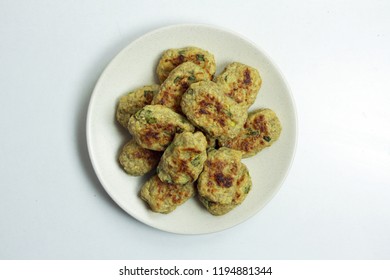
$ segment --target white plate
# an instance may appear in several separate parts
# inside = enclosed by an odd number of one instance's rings
[[[177,25],[159,29],[146,34],[131,43],[112,60],[99,79],[90,100],[87,119],[87,141],[90,157],[95,171],[102,185],[114,201],[129,214],[143,223],[165,231],[184,234],[200,234],[220,231],[241,223],[261,210],[278,191],[287,174],[292,162],[296,140],[296,116],[292,97],[284,79],[275,65],[263,51],[242,36],[219,28],[203,25]],[[177,48],[191,45],[206,49],[215,55],[217,66],[217,75],[229,62],[236,61],[250,65],[258,69],[264,81],[255,103],[250,109],[269,107],[277,113],[283,126],[283,130],[279,139],[274,145],[251,158],[242,160],[249,168],[253,183],[253,187],[246,200],[234,210],[223,216],[214,216],[208,213],[194,197],[168,215],[158,214],[149,210],[147,206],[138,196],[139,190],[145,179],[126,175],[119,165],[117,159],[120,148],[131,136],[115,122],[115,110],[119,97],[128,91],[143,85],[157,82],[155,71],[158,60],[164,50],[171,48]]]

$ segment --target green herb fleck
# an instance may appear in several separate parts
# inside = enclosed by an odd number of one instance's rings
[[[181,82],[182,77],[179,76],[174,79],[174,83],[177,84],[180,80]]]
[[[228,110],[225,111],[227,116],[230,118],[234,117],[233,116],[233,114]]]
[[[201,157],[197,156],[191,161],[191,164],[194,166],[198,166],[200,163],[200,158]]]
[[[248,194],[251,188],[251,185],[247,185],[244,189],[244,193],[247,194]]]
[[[193,95],[194,91],[193,93],[193,89],[188,89],[186,92],[189,94]]]
[[[200,54],[196,54],[196,57],[197,61],[206,61],[204,59],[204,55]]]
[[[157,123],[157,121],[155,117],[153,116],[153,112],[149,110],[144,110],[144,115],[145,119],[148,124],[152,124]]]
[[[179,53],[179,55],[184,55],[186,51],[185,50],[181,50],[177,53]]]
[[[146,120],[148,124],[153,124],[157,123],[157,122],[156,118],[152,117],[147,117]]]
[[[224,78],[225,82],[229,81],[228,80],[228,76],[227,74]]]
[[[141,109],[137,111],[134,116],[135,116],[136,119],[140,119],[141,117],[141,113],[142,115],[144,110],[142,109]]]
[[[145,109],[145,108],[141,110],[142,112],[145,116],[153,114],[152,113],[152,111],[148,109]]]
[[[168,178],[167,176],[165,182],[169,184],[173,184],[173,181],[171,177],[169,176]]]
[[[270,140],[272,139],[268,136],[264,136],[263,139],[268,142],[272,141]]]
[[[195,82],[196,81],[196,77],[193,75],[192,75],[188,77],[188,81],[191,82]]]
[[[250,130],[247,134],[247,135],[254,136],[261,134],[260,133],[260,131],[256,130]]]

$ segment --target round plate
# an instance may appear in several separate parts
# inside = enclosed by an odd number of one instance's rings
[[[220,28],[203,25],[176,25],[159,29],[146,34],[131,43],[111,61],[99,79],[93,92],[88,109],[87,124],[87,144],[93,167],[102,185],[114,201],[131,216],[148,225],[165,231],[184,234],[204,234],[223,230],[241,223],[261,210],[278,191],[287,174],[292,162],[296,140],[296,117],[294,105],[288,86],[277,67],[263,51],[242,36]],[[258,69],[262,77],[263,83],[256,101],[249,110],[265,107],[274,110],[279,117],[283,127],[280,138],[271,146],[253,157],[242,160],[248,167],[252,178],[253,188],[243,203],[224,216],[213,216],[200,204],[196,197],[188,201],[168,215],[151,212],[147,205],[138,196],[139,190],[145,181],[145,177],[133,177],[126,174],[121,168],[117,160],[120,149],[131,137],[115,120],[115,110],[120,96],[133,89],[148,84],[157,83],[156,67],[163,50],[180,47],[195,46],[205,49],[214,54],[217,65],[217,74],[221,72],[228,63],[236,61],[249,65]]]

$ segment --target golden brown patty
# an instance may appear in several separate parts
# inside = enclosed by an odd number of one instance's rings
[[[139,145],[147,149],[158,151],[164,151],[173,139],[176,133],[180,133],[184,131],[189,131],[193,132],[195,128],[187,119],[168,108],[161,105],[146,105],[129,119],[128,130],[132,134]]]
[[[209,81],[205,81],[192,84],[188,90],[183,95],[181,103],[182,110],[183,112],[191,122],[204,131],[212,138],[217,138],[222,136],[232,138],[236,136],[243,126],[247,117],[247,109],[239,105],[233,100],[224,95],[220,87],[216,83]]]
[[[165,214],[169,213],[176,209],[176,207],[186,202],[189,198],[193,197],[195,193],[195,189],[193,184],[189,183],[184,185],[178,185],[165,183],[160,180],[157,175],[155,175],[145,183],[141,189],[140,194],[141,198],[148,203],[152,211]]]
[[[161,157],[162,153],[146,149],[137,144],[135,140],[132,139],[124,145],[119,156],[119,162],[123,168],[129,175],[136,176],[141,176],[145,174],[150,171],[157,166]]]
[[[200,195],[199,198],[202,203],[212,215],[223,215],[227,213],[243,202],[247,196],[252,187],[252,183],[250,175],[248,169],[242,162],[240,168],[240,169],[237,181],[235,185],[234,184],[235,191],[233,195],[231,203],[225,204],[210,201]]]
[[[242,130],[238,136],[232,139],[219,139],[218,141],[220,146],[228,147],[234,149],[239,150],[243,152],[243,158],[255,155],[263,149],[272,145],[279,137],[282,129],[281,124],[276,114],[270,109],[258,109],[248,114],[248,118]]]
[[[160,180],[168,183],[181,184],[191,183],[196,180],[203,169],[203,165],[207,157],[206,149],[207,145],[206,137],[200,132],[190,133],[192,132],[182,132],[184,133],[177,134],[172,142],[165,151],[158,166],[157,171]]]
[[[154,96],[158,91],[160,85],[147,85],[130,92],[125,95],[121,97],[118,103],[116,114],[116,119],[122,126],[126,128],[129,120],[131,116],[146,105],[151,104]]]
[[[201,81],[209,80],[208,73],[204,69],[197,65],[191,62],[185,62],[172,70],[167,78],[163,83],[160,88],[158,92],[153,99],[152,104],[158,104],[166,106],[170,108],[179,113],[181,112],[180,102],[183,94],[188,88],[191,84],[196,82]]]
[[[198,65],[207,71],[208,75],[208,79],[211,80],[216,70],[216,65],[215,60],[213,55],[207,51],[196,47],[184,47],[186,48],[170,49],[164,52],[158,64],[157,69],[157,74],[159,79],[161,83],[166,79],[171,71],[179,65],[185,62],[190,61]]]
[[[227,66],[224,70],[215,80],[223,89],[224,93],[233,99],[238,103],[247,108],[254,103],[258,93],[261,86],[262,80],[258,71],[254,68],[244,64],[236,62],[233,62]]]
[[[217,150],[210,150],[208,153],[208,157],[204,165],[203,172],[199,175],[197,187],[199,195],[209,201],[226,204],[231,203],[234,196],[238,176],[241,164],[241,152],[227,148],[222,148]]]

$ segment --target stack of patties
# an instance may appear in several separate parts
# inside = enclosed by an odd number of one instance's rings
[[[251,177],[246,166],[241,162],[241,158],[253,156],[276,141],[280,135],[281,125],[275,113],[269,109],[259,109],[248,113],[248,108],[254,103],[261,86],[262,81],[258,71],[250,66],[236,62],[230,63],[219,76],[215,77],[216,65],[213,54],[196,46],[176,49],[169,49],[163,53],[157,67],[157,74],[161,85],[150,85],[141,87],[128,93],[120,98],[116,113],[117,121],[131,133],[132,139],[123,147],[119,156],[119,161],[125,171],[132,176],[141,176],[153,170],[157,171],[141,188],[140,197],[147,202],[152,211],[165,214],[171,212],[197,193],[200,201],[212,215],[221,215],[225,214],[243,202],[252,187]]]

